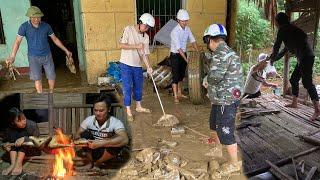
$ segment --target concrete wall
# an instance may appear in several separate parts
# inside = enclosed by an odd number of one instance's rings
[[[122,34],[123,28],[128,25],[132,25],[136,23],[136,19],[135,0],[81,0],[81,16],[83,23],[83,30],[86,67],[86,72],[89,85],[90,84],[95,84],[99,75],[105,72],[108,64],[111,61],[119,60],[120,56],[120,51],[118,42]],[[184,5],[189,12],[191,18],[189,24],[199,44],[202,44],[202,35],[205,28],[212,23],[220,23],[225,25],[226,23],[227,0],[185,0]],[[150,56],[150,60],[153,65],[163,60],[169,53],[169,49],[164,47],[157,47]]]
[[[18,30],[19,26],[29,18],[25,16],[25,14],[27,10],[30,5],[30,1],[28,0],[0,0],[0,10],[1,12],[5,38],[6,40],[6,44],[1,44],[0,47],[0,60],[4,60],[5,59],[10,55],[13,43],[14,43]],[[18,67],[26,67],[30,65],[28,65],[27,52],[27,45],[26,40],[23,40],[18,51],[14,65]]]

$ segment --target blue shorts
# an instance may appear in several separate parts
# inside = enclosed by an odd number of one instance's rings
[[[212,106],[209,123],[210,125],[210,129],[216,131],[220,140],[221,144],[226,145],[231,145],[236,143],[234,135],[235,127],[235,120],[237,109],[239,102],[236,102],[230,105],[223,105],[225,106],[219,105],[212,105]]]
[[[30,71],[29,76],[30,74],[30,79],[35,81],[43,79],[42,78],[42,67],[44,68],[46,76],[48,80],[55,80],[56,76],[52,55],[50,54],[46,56],[28,56]]]

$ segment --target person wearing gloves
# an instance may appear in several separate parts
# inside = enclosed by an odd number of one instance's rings
[[[302,79],[302,83],[305,89],[306,88],[311,99],[313,103],[314,108],[314,112],[310,119],[312,122],[320,116],[320,112],[319,99],[315,86],[312,79],[313,68],[315,56],[312,48],[309,44],[307,34],[302,30],[294,25],[290,23],[289,16],[283,12],[279,12],[275,18],[278,29],[276,40],[273,47],[273,51],[271,55],[270,54],[271,64],[272,64],[284,56],[286,52],[289,52],[297,57],[297,63],[293,72],[290,79],[291,87],[293,98],[291,104],[286,105],[287,107],[296,108],[298,107],[299,83],[300,79]],[[279,52],[280,47],[283,41],[285,47]]]
[[[26,16],[28,16],[29,20],[23,23],[19,28],[17,36],[13,46],[11,56],[7,60],[7,65],[9,66],[14,63],[16,56],[18,50],[22,41],[23,37],[25,37],[27,41],[28,47],[28,58],[30,69],[29,75],[31,80],[35,81],[35,86],[37,93],[43,93],[42,82],[42,67],[44,68],[46,76],[48,80],[50,94],[54,89],[56,76],[55,71],[54,65],[48,40],[48,37],[50,37],[56,46],[63,50],[66,54],[66,56],[71,57],[72,54],[62,43],[55,35],[50,25],[45,22],[41,21],[41,19],[44,15],[40,9],[35,6],[31,6],[27,11]]]
[[[170,56],[172,71],[172,86],[174,97],[174,101],[175,103],[179,103],[179,98],[187,98],[186,96],[182,94],[181,86],[181,82],[183,81],[185,74],[186,69],[188,62],[187,54],[186,53],[187,49],[187,45],[188,39],[196,51],[199,51],[197,46],[196,41],[189,27],[188,28],[189,15],[187,11],[183,9],[180,9],[177,14],[177,17],[178,25],[172,30],[170,35],[171,39]]]
[[[204,81],[204,86],[206,86],[208,91],[208,95],[212,105],[209,122],[210,128],[213,132],[213,140],[217,145],[221,144],[226,146],[230,159],[229,163],[224,164],[220,173],[224,175],[241,170],[241,161],[238,161],[237,150],[237,144],[234,137],[235,125],[235,119],[237,110],[243,90],[242,91],[243,82],[243,78],[241,62],[239,56],[226,44],[225,40],[227,36],[227,32],[224,26],[220,24],[212,24],[204,31],[203,40],[210,52],[211,53],[207,55],[210,61],[209,64],[210,69],[207,76],[207,80]]]
[[[148,13],[143,13],[139,19],[138,24],[131,26],[125,27],[120,42],[121,53],[120,62],[121,75],[123,88],[124,100],[124,106],[126,106],[126,111],[129,122],[134,120],[133,115],[131,109],[131,97],[133,94],[133,97],[136,102],[136,111],[139,112],[150,113],[151,111],[149,109],[142,107],[141,102],[142,98],[143,86],[143,72],[141,64],[142,59],[147,68],[147,72],[151,75],[152,73],[152,69],[150,65],[148,60],[149,50],[149,37],[147,33],[146,33],[149,29],[154,27],[155,23],[155,19],[152,15]]]
[[[249,71],[247,75],[244,91],[244,93],[243,97],[250,98],[248,99],[255,98],[261,96],[261,92],[260,90],[262,85],[269,87],[277,88],[278,86],[277,84],[271,83],[266,81],[267,78],[276,75],[276,72],[274,66],[271,66],[269,62],[267,60],[267,54],[262,53],[257,57],[258,62],[257,64],[252,66]]]

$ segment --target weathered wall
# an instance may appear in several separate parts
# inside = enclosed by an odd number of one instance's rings
[[[29,18],[25,16],[25,14],[27,10],[30,5],[30,1],[28,0],[0,0],[0,9],[3,23],[4,33],[6,41],[6,43],[4,44],[0,44],[0,60],[6,59],[10,54],[11,52],[12,46],[16,38],[19,26]],[[25,40],[23,40],[18,51],[14,65],[18,67],[24,67],[29,66],[28,64],[27,53],[27,44]]]
[[[105,72],[108,62],[112,61],[119,60],[120,56],[120,51],[118,46],[118,42],[122,34],[122,31],[125,26],[135,24],[136,19],[135,0],[81,0],[81,10],[84,33],[83,32],[84,42],[86,62],[86,71],[89,84],[95,84],[99,75]],[[202,35],[205,28],[212,23],[220,23],[225,25],[226,23],[227,0],[186,0],[185,5],[190,14],[190,20],[189,24],[199,44],[202,44]],[[169,54],[169,49],[164,47],[159,47],[154,50],[150,56],[150,62],[154,65],[162,60],[166,56]]]
[[[81,8],[84,33],[84,42],[86,62],[86,69],[87,77],[89,84],[93,84],[97,82],[97,77],[101,74],[105,72],[108,62],[118,60],[120,56],[120,51],[118,47],[118,42],[121,36],[123,28],[127,25],[133,25],[135,22],[135,5],[133,0],[81,0]]]

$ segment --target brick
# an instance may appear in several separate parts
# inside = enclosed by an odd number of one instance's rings
[[[202,36],[205,29],[209,24],[211,16],[203,16],[203,14],[199,13],[190,13],[190,18],[189,25],[193,34],[195,37],[197,42],[201,41],[202,40]]]
[[[106,2],[106,11],[109,12],[130,12],[134,13],[135,11],[135,4],[134,0],[108,0],[110,1]]]
[[[125,27],[129,25],[134,25],[135,23],[135,14],[133,13],[115,13],[115,17],[116,17],[115,21],[116,27],[116,36],[117,48],[119,48],[119,43],[118,43],[123,33],[124,26]]]
[[[226,15],[227,11],[227,0],[203,0],[203,12],[208,13],[222,14]]]
[[[120,60],[120,58],[121,50],[111,50],[106,52],[107,56],[107,62],[116,61]]]
[[[103,73],[106,71],[106,66],[107,68],[106,61],[106,55],[105,51],[88,51],[85,53],[86,57],[86,67],[87,79],[89,84],[96,84],[97,82],[97,77],[98,77]]]
[[[116,48],[115,31],[115,25],[114,14],[112,13],[84,13],[83,16],[84,30],[84,34],[85,50],[107,50],[114,49]]]
[[[192,13],[197,12],[202,12],[203,8],[203,4],[202,0],[188,0],[186,3],[186,9],[189,10],[187,11],[191,13],[194,12]]]
[[[106,1],[104,0],[81,0],[81,11],[84,12],[106,12]]]

